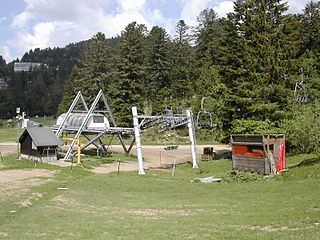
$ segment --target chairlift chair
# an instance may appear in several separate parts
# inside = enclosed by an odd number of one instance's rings
[[[211,129],[215,127],[217,125],[213,124],[212,115],[210,112],[204,110],[203,106],[204,104],[204,99],[207,97],[203,97],[201,101],[201,110],[198,112],[196,120],[196,125],[198,129]]]
[[[164,150],[168,151],[169,150],[177,150],[179,146],[180,145],[167,145],[167,143],[165,143]]]
[[[309,101],[307,90],[304,84],[304,77],[302,73],[301,75],[301,81],[296,82],[295,86],[294,95],[294,101],[304,103],[310,102]]]
[[[213,128],[213,124],[212,117],[211,113],[206,111],[199,111],[197,115],[196,124],[198,129],[211,129]]]

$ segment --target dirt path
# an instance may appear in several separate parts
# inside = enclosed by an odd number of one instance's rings
[[[3,156],[9,154],[17,152],[17,143],[13,142],[9,142],[5,143],[0,143],[0,151]]]
[[[16,198],[20,195],[28,191],[31,187],[38,186],[47,182],[52,181],[52,179],[57,172],[58,171],[51,171],[43,169],[29,169],[27,170],[4,170],[0,171],[0,202],[5,200],[12,199],[11,200]],[[0,151],[3,156],[8,154],[17,153],[17,144],[13,142],[9,142],[7,143],[0,143]],[[1,160],[0,162],[0,169],[1,167]]]
[[[16,198],[23,193],[28,192],[31,187],[38,186],[47,182],[52,181],[53,176],[58,172],[56,171],[51,171],[43,169],[29,169],[27,170],[4,170],[0,171],[0,202],[3,201]]]
[[[146,145],[148,146],[143,146],[142,150],[144,159],[144,166],[146,170],[153,168],[159,168],[164,167],[168,165],[172,165],[175,159],[175,164],[179,164],[191,161],[191,151],[189,145],[183,145],[179,146],[177,150],[164,150],[164,146],[150,146]],[[114,163],[110,164],[105,164],[99,167],[96,167],[90,171],[95,173],[104,174],[116,171],[118,170],[118,163]],[[17,152],[16,143],[10,142],[12,143],[0,143],[0,150],[3,156],[4,155]],[[120,171],[138,171],[138,164],[136,160],[131,162],[120,162]],[[228,145],[197,145],[197,153],[198,155],[202,154],[204,147],[214,147],[214,150],[222,151],[231,149]],[[112,145],[111,148],[112,151],[116,151],[123,152],[122,146],[118,145]],[[136,155],[136,150],[134,146],[132,153]]]
[[[146,170],[153,168],[158,168],[173,164],[174,160],[176,164],[179,164],[191,161],[191,153],[190,146],[186,145],[181,145],[183,146],[179,146],[177,150],[172,150],[166,151],[163,146],[143,146],[142,150],[144,159],[144,166]],[[102,174],[104,174],[112,172],[117,171],[118,167],[118,163],[113,163],[111,164],[105,164],[99,167],[94,168],[91,172]],[[137,160],[133,162],[120,162],[120,171],[138,171],[138,165]],[[197,154],[201,154],[204,147],[214,147],[215,150],[228,150],[230,149],[228,145],[197,145]],[[123,151],[121,146],[111,146],[112,151]],[[134,154],[136,154],[136,149],[134,148],[132,152]]]

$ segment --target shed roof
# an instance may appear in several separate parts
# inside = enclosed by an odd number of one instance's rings
[[[252,137],[258,136],[260,137],[264,136],[277,137],[283,137],[286,135],[282,134],[231,134],[231,136],[237,136]]]
[[[27,134],[29,134],[32,139],[32,140],[36,146],[36,147],[47,146],[56,146],[61,145],[61,143],[56,135],[54,134],[52,129],[48,128],[27,128],[20,137],[19,140],[20,144],[23,141]]]

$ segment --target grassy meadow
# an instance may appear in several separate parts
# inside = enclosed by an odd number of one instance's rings
[[[0,128],[0,143],[3,142],[17,142],[17,140],[25,129],[20,129],[15,128],[16,124],[15,122],[11,123],[11,127],[8,127],[6,121],[7,120],[0,120],[1,121]],[[51,126],[55,124],[55,119],[52,117],[34,117],[29,119],[32,121],[35,121],[40,123],[44,126]]]
[[[44,169],[57,171],[52,180],[41,185],[32,187],[27,191],[16,195],[10,199],[0,199],[0,239],[118,239],[310,239],[319,239],[320,209],[320,170],[319,158],[313,155],[301,155],[288,158],[289,171],[270,179],[248,174],[231,175],[231,161],[225,160],[202,162],[200,169],[192,169],[189,164],[177,166],[174,177],[171,169],[167,169],[148,171],[143,177],[135,172],[126,172],[106,174],[95,174],[88,171],[88,162],[72,169],[25,161],[16,161],[12,155],[4,158],[2,171],[13,169]],[[207,184],[191,181],[195,178],[208,176],[221,177],[224,182]],[[26,206],[19,204],[27,199],[31,203]]]

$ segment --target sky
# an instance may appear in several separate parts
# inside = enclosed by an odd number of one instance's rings
[[[130,23],[134,21],[146,25],[149,30],[156,25],[163,27],[172,35],[174,35],[174,29],[177,22],[182,18],[189,26],[195,26],[197,17],[202,10],[206,8],[213,8],[220,17],[225,17],[227,13],[233,11],[233,0],[0,0],[0,55],[8,62],[18,58],[22,58],[23,54],[31,49],[53,47],[63,47],[70,43],[89,39],[98,32],[104,32],[108,38],[120,35],[122,30]],[[287,0],[289,7],[289,13],[300,13],[309,0]]]

